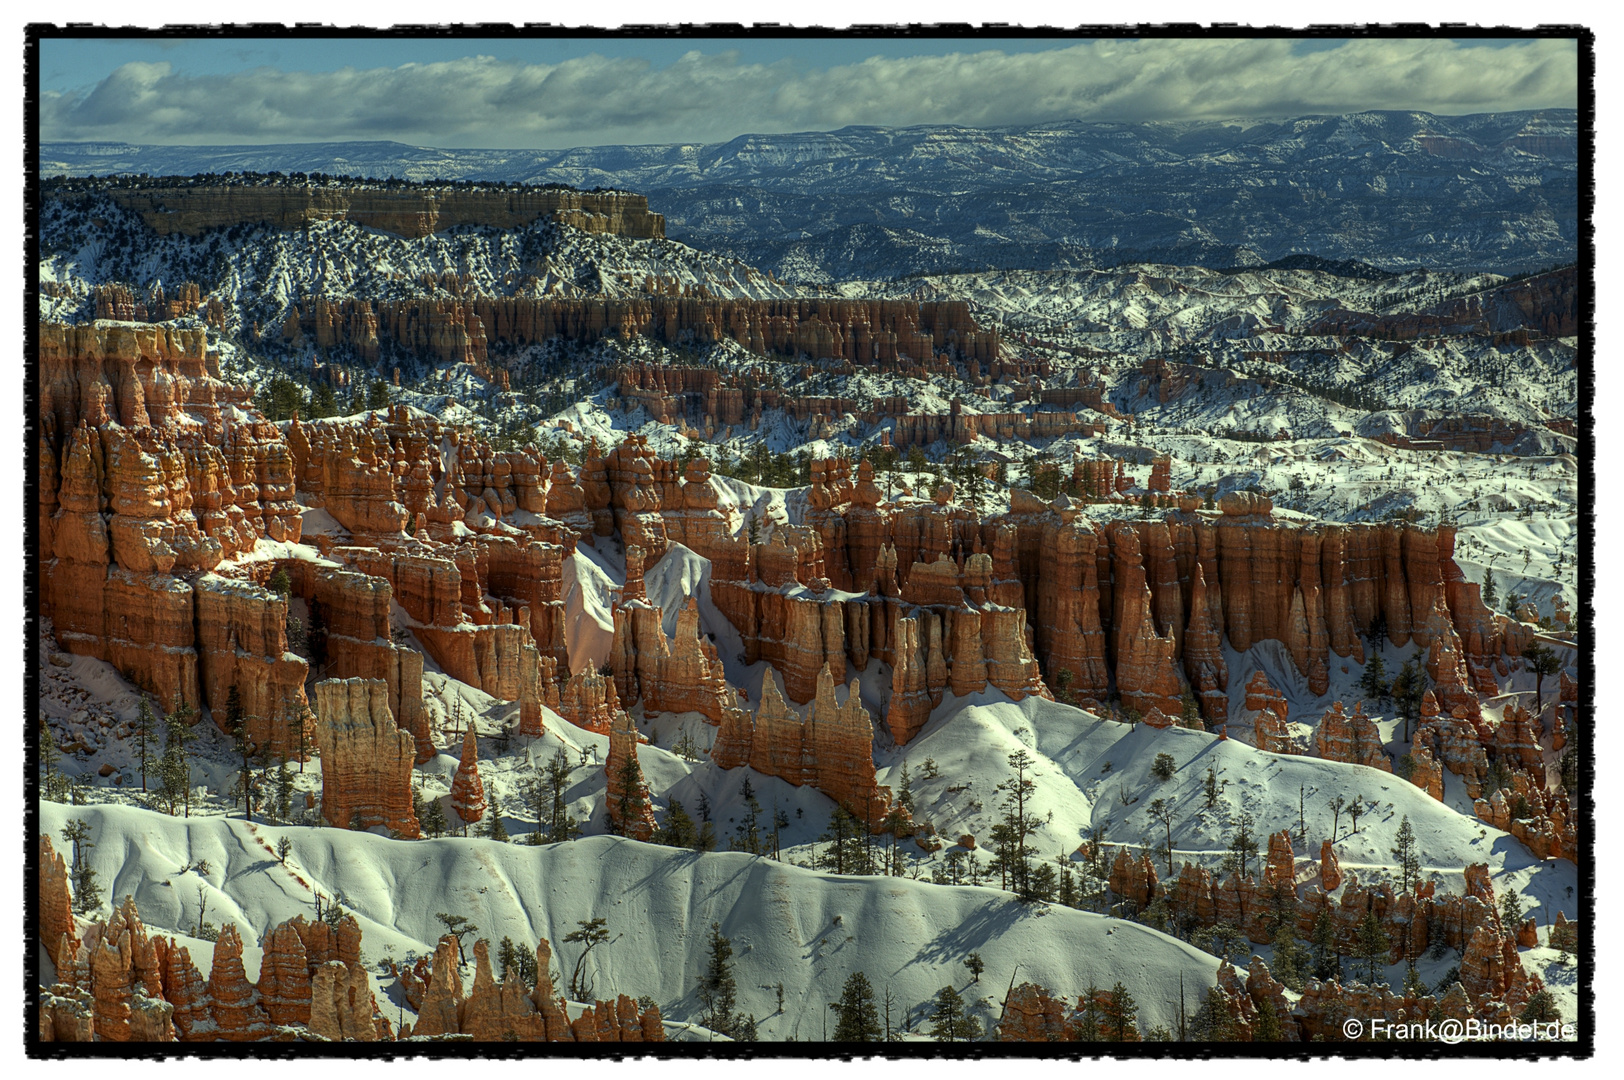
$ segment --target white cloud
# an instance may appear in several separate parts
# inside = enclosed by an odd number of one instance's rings
[[[1071,119],[1167,120],[1336,113],[1369,109],[1413,109],[1447,114],[1577,106],[1578,74],[1574,42],[1548,38],[1503,46],[1433,39],[1356,39],[1327,50],[1297,54],[1288,39],[1192,40],[1086,41],[1044,52],[1008,54],[994,50],[901,58],[877,56],[859,63],[814,70],[793,62],[744,63],[735,52],[691,52],[663,68],[634,57],[591,55],[551,65],[499,60],[486,56],[377,69],[306,72],[265,67],[231,75],[188,76],[165,63],[127,63],[87,92],[42,95],[41,133],[46,140],[114,139],[140,143],[248,143],[384,139],[451,147],[564,147],[574,145],[719,141],[747,132],[826,130],[850,124],[999,126]]]

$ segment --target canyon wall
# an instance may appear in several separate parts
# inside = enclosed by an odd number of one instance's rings
[[[472,190],[409,188],[400,190],[296,185],[182,185],[158,180],[138,186],[108,188],[104,197],[137,214],[155,234],[196,236],[209,229],[259,223],[280,229],[299,229],[318,221],[347,220],[361,226],[416,239],[459,226],[476,225],[507,229],[523,227],[545,217],[588,231],[639,238],[664,238],[664,216],[649,212],[646,196],[622,192],[585,192],[559,188],[480,191]],[[89,193],[65,191],[52,194],[53,198],[84,199]]]

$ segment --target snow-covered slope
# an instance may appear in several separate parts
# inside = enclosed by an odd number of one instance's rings
[[[1181,975],[1194,1008],[1196,990],[1212,984],[1218,961],[1198,949],[1137,924],[1060,907],[1024,905],[998,890],[933,885],[902,879],[840,877],[738,853],[701,854],[605,837],[540,848],[467,839],[407,842],[333,829],[276,828],[220,818],[179,819],[128,807],[71,808],[46,803],[41,826],[56,835],[71,816],[89,821],[93,863],[112,896],[133,895],[146,924],[165,933],[196,924],[201,889],[210,922],[235,921],[249,943],[285,918],[313,914],[313,889],[342,899],[363,928],[363,961],[377,974],[385,956],[401,960],[430,951],[443,930],[438,912],[462,914],[493,942],[550,940],[566,980],[577,956],[562,940],[582,920],[605,916],[613,940],[595,951],[585,971],[598,997],[619,993],[654,996],[668,1020],[695,1020],[703,1010],[694,992],[705,958],[705,935],[713,921],[732,942],[741,1011],[755,1014],[763,1038],[817,1040],[825,1034],[818,1025],[851,971],[863,971],[882,996],[888,988],[907,1015],[907,1027],[923,1024],[922,1005],[946,984],[966,991],[984,1023],[995,1019],[1010,979],[1033,980],[1067,995],[1120,981],[1136,996],[1143,1025],[1176,1023]],[[980,951],[988,968],[973,987],[962,961]],[[284,834],[295,845],[284,866],[272,852]],[[401,1007],[399,992],[385,976],[378,989],[392,995],[391,1015]],[[181,871],[201,858],[209,863],[209,878]],[[258,950],[244,950],[249,978],[257,976]],[[784,1012],[776,1010],[776,985],[783,984]]]

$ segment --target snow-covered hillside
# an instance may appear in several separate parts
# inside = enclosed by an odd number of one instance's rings
[[[56,835],[71,816],[89,821],[93,863],[112,896],[132,895],[148,927],[170,933],[196,926],[203,896],[209,922],[234,921],[250,946],[277,922],[314,912],[314,891],[339,898],[363,929],[362,957],[390,1016],[411,1016],[385,964],[430,952],[444,930],[438,912],[460,913],[494,944],[504,937],[532,946],[540,936],[552,941],[556,964],[573,966],[577,956],[563,938],[585,920],[605,916],[612,940],[594,952],[585,973],[598,997],[619,993],[653,996],[668,1021],[696,1020],[704,1010],[694,992],[706,958],[705,935],[713,921],[733,943],[740,1010],[755,1015],[763,1039],[823,1039],[822,1019],[851,971],[863,971],[881,994],[889,990],[905,1012],[905,1029],[928,1028],[922,1007],[945,984],[960,989],[985,1024],[996,1020],[1010,979],[1033,980],[1069,996],[1120,981],[1136,996],[1143,1024],[1176,1024],[1181,975],[1193,1012],[1197,990],[1213,984],[1217,958],[1141,925],[1068,908],[1025,905],[996,890],[816,872],[741,853],[693,853],[605,836],[543,848],[466,839],[406,842],[336,829],[281,828],[216,817],[181,819],[125,806],[67,807],[46,803],[41,827]],[[973,983],[962,963],[974,951],[988,961],[979,983]],[[210,951],[206,943],[186,942],[205,971]],[[249,979],[257,977],[258,949],[244,949]],[[285,865],[273,849],[284,835],[294,842]],[[209,876],[183,870],[202,859]]]

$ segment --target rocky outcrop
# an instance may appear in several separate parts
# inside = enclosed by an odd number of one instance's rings
[[[643,601],[624,601],[614,609],[615,630],[610,656],[619,700],[629,706],[641,701],[646,712],[699,713],[711,724],[720,724],[726,710],[736,706],[736,694],[726,683],[721,661],[713,645],[699,633],[699,612],[696,599],[690,596],[677,614],[675,635],[668,639],[663,631],[664,611]]]
[[[1260,750],[1275,753],[1294,753],[1298,751],[1288,732],[1287,721],[1288,708],[1284,696],[1270,684],[1264,670],[1258,669],[1247,685],[1245,707],[1252,717],[1254,733],[1254,745]]]
[[[861,704],[859,683],[854,679],[843,703],[839,699],[833,677],[827,666],[819,673],[818,686],[804,722],[776,687],[775,679],[765,679],[754,719],[742,711],[732,716],[713,746],[712,757],[723,769],[748,764],[758,772],[783,779],[792,784],[813,786],[836,801],[857,820],[879,831],[890,809],[890,789],[878,786],[872,756],[873,726],[867,709]]]
[[[1110,869],[1109,886],[1112,893],[1133,906],[1134,911],[1142,910],[1157,893],[1158,878],[1152,861],[1148,853],[1143,853],[1135,860],[1126,847],[1119,849]]]
[[[317,684],[317,741],[322,757],[322,814],[334,827],[369,829],[381,826],[404,838],[416,838],[421,834],[413,809],[411,781],[417,746],[410,733],[398,729],[389,710],[387,685],[378,679],[328,679]]]
[[[296,761],[303,756],[297,725],[309,726],[304,686],[309,672],[307,662],[287,649],[287,600],[252,583],[205,574],[193,584],[200,680],[206,699],[214,703],[214,720],[224,730],[227,724],[225,705],[234,691],[242,711],[246,738],[256,753]]]
[[[199,236],[206,231],[245,224],[263,224],[282,230],[302,229],[317,221],[347,220],[365,228],[376,229],[409,238],[420,238],[460,226],[480,225],[513,230],[549,218],[591,232],[638,238],[664,237],[664,216],[648,212],[646,196],[620,192],[585,192],[562,188],[459,190],[429,185],[410,185],[405,188],[352,187],[341,184],[314,185],[290,181],[274,184],[192,186],[168,183],[161,179],[135,186],[111,188],[100,194],[136,214],[158,235]],[[68,191],[53,194],[59,199],[84,199],[86,192]]]
[[[77,954],[79,947],[78,929],[73,914],[68,872],[64,857],[56,852],[48,835],[41,835],[39,839],[39,892],[38,901],[40,942],[56,966],[62,967]]]
[[[571,675],[559,697],[558,712],[565,719],[576,726],[601,735],[608,735],[615,715],[621,711],[615,680],[611,677],[602,675],[590,666]]]
[[[260,1002],[257,990],[247,980],[242,961],[242,942],[234,924],[228,922],[221,929],[213,951],[213,966],[208,983],[208,995],[211,1003],[210,1015],[215,1027],[215,1038],[230,1041],[253,1041],[265,1038],[271,1034],[270,1022]]]
[[[607,786],[606,802],[608,818],[614,832],[637,840],[650,841],[657,825],[651,795],[636,756],[636,748],[642,739],[628,715],[622,711],[615,715],[609,731],[609,748],[605,763]]]
[[[1392,762],[1385,752],[1379,732],[1374,722],[1363,713],[1362,703],[1356,703],[1352,715],[1344,714],[1342,702],[1334,702],[1317,725],[1314,733],[1316,753],[1324,759],[1365,765],[1387,772],[1392,772]]]
[[[1324,840],[1321,848],[1319,878],[1321,889],[1326,893],[1334,892],[1341,884],[1342,876],[1338,859],[1332,841]]]
[[[1467,719],[1463,709],[1461,716],[1443,716],[1432,690],[1428,690],[1423,697],[1413,741],[1414,747],[1427,749],[1449,772],[1462,777],[1466,784],[1468,796],[1475,799],[1481,794],[1481,787],[1488,771],[1488,760],[1475,726]]]
[[[1443,768],[1426,746],[1416,745],[1411,754],[1409,781],[1426,792],[1430,796],[1439,801],[1443,800]]]
[[[412,1033],[416,1037],[432,1037],[461,1032],[464,997],[460,965],[460,952],[456,938],[448,935],[440,939],[433,955],[432,977],[424,992]]]
[[[1201,561],[1192,562],[1189,620],[1183,642],[1183,661],[1191,690],[1196,695],[1203,717],[1209,726],[1218,728],[1228,724],[1228,673],[1219,626],[1222,614],[1214,615],[1215,594],[1210,597]]]
[[[450,791],[453,809],[465,827],[481,821],[487,808],[484,784],[479,774],[477,738],[474,726],[471,720],[465,728],[460,760],[454,775]]]

